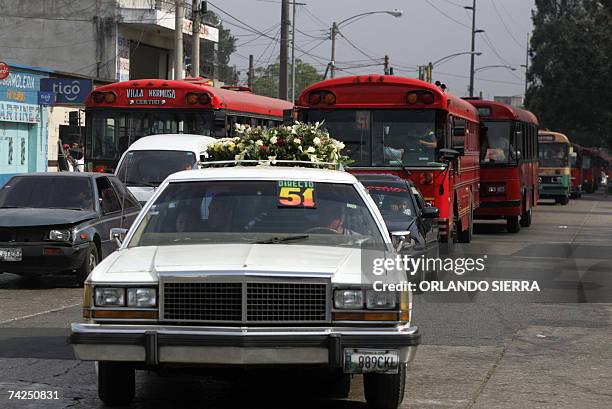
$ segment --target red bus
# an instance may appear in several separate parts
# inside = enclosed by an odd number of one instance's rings
[[[468,101],[476,107],[479,113],[482,126],[486,127],[486,131],[481,135],[480,156],[480,206],[475,213],[476,219],[506,219],[507,230],[512,233],[517,233],[521,227],[530,227],[532,219],[532,211],[538,200],[538,121],[535,115],[528,111],[495,101],[472,99]]]
[[[451,251],[454,240],[470,242],[473,230],[473,213],[479,206],[479,120],[477,110],[469,103],[445,91],[443,87],[415,79],[385,75],[363,75],[338,78],[315,83],[302,92],[296,106],[298,120],[311,123],[323,121],[331,136],[345,142],[345,153],[354,161],[348,170],[363,173],[388,173],[411,179],[421,191],[428,202],[440,209],[440,240],[445,243],[446,251]]]
[[[247,124],[251,126],[272,126],[282,123],[284,110],[292,109],[293,105],[287,101],[255,95],[247,88],[234,87],[218,88],[208,85],[209,81],[202,78],[181,80],[145,79],[120,82],[98,87],[86,98],[86,128],[85,147],[86,169],[90,171],[113,172],[121,156],[130,144],[141,137],[154,134],[187,133],[218,137],[231,136],[236,124]]]
[[[597,161],[595,149],[583,147],[582,174],[582,188],[584,192],[589,193],[593,193],[597,190],[598,184],[597,182],[599,175],[596,164]]]
[[[571,167],[570,190],[570,198],[580,198],[582,193],[582,189],[583,173],[582,164],[584,156],[585,151],[583,147],[575,143],[571,143],[573,149],[573,153],[571,156]]]

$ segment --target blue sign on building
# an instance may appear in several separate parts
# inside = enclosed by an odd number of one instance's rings
[[[39,91],[38,94],[38,104],[41,105],[52,105],[55,103],[56,99],[56,94],[52,92],[44,91]]]
[[[56,94],[56,103],[61,104],[82,104],[85,100],[86,96],[90,93],[93,87],[92,81],[87,79],[67,78],[48,78],[40,80],[40,87],[41,91],[52,92]]]

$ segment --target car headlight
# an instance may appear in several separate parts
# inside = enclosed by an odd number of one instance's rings
[[[397,297],[395,293],[396,292],[384,291],[366,290],[366,309],[395,309],[397,304]]]
[[[95,288],[95,293],[94,297],[96,306],[104,307],[111,306],[125,306],[125,288],[110,288]]]
[[[63,230],[51,230],[49,233],[49,239],[53,241],[70,241],[71,233],[69,230],[65,230],[61,229]]]
[[[362,309],[364,304],[363,291],[359,289],[360,290],[334,290],[334,304],[335,308],[340,309]]]
[[[127,288],[127,307],[154,307],[156,304],[156,292],[155,288]]]

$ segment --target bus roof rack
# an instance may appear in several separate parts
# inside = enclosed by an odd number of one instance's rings
[[[245,166],[269,166],[302,167],[309,167],[344,171],[344,167],[341,163],[329,162],[317,162],[293,160],[237,160],[215,161],[205,161],[200,164],[201,168],[216,167]]]

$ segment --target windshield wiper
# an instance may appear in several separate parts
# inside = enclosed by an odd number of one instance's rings
[[[160,186],[152,183],[146,182],[129,181],[129,180],[124,182],[125,185],[140,186],[152,187],[155,188]]]
[[[254,243],[259,244],[278,244],[287,242],[292,241],[301,240],[309,238],[309,234],[301,234],[303,235],[298,235],[283,237],[273,237],[269,239],[257,241]]]

